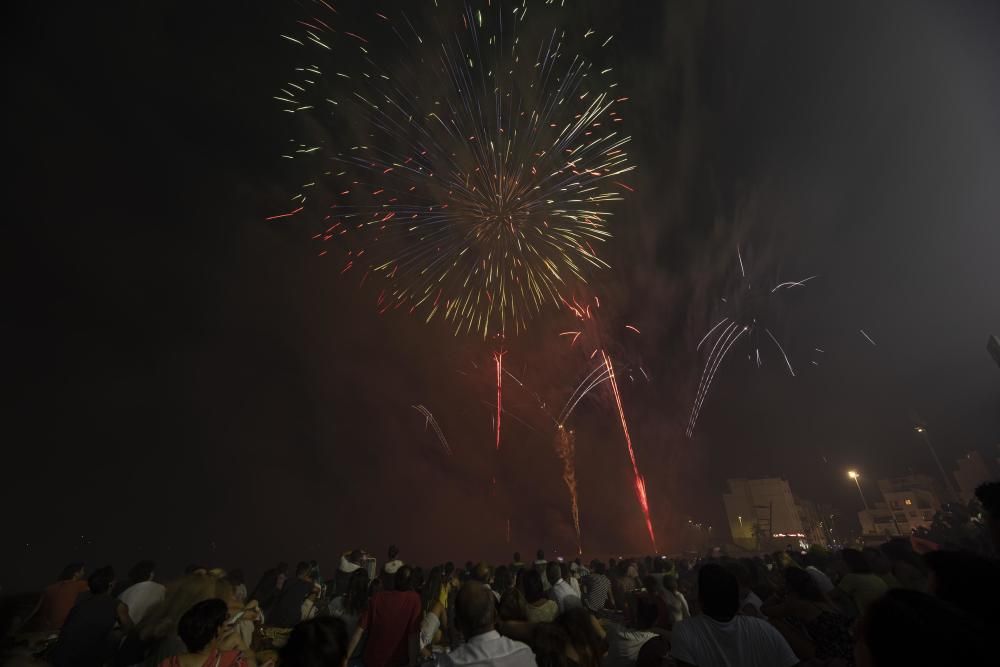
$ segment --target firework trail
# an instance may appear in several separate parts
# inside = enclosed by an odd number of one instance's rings
[[[549,1],[468,2],[462,11],[428,8],[418,16],[369,12],[347,27],[327,1],[315,0],[312,14],[299,21],[295,32],[281,35],[301,51],[303,62],[276,97],[285,111],[303,120],[302,138],[292,140],[285,155],[311,175],[291,198],[290,208],[267,219],[306,217],[315,223],[319,255],[342,255],[342,273],[353,271],[384,283],[376,301],[379,313],[401,309],[430,320],[439,315],[454,326],[455,333],[521,332],[533,316],[548,307],[560,308],[565,293],[587,282],[590,273],[608,267],[594,246],[609,239],[610,207],[632,188],[619,180],[630,170],[620,109],[628,97],[616,96],[613,69],[599,67],[573,47],[604,48],[611,36],[536,29],[542,15],[553,15],[552,26],[566,24],[561,9]]]
[[[425,417],[425,430],[428,425],[432,427],[439,441],[447,454],[451,455],[452,451],[445,437],[432,413],[423,405],[413,405],[412,407],[419,412]]]
[[[765,293],[752,291],[750,281],[747,277],[741,251],[737,245],[737,255],[739,266],[741,286],[737,296],[744,300],[741,304],[739,298],[734,299],[734,307],[741,308],[745,311],[721,318],[704,334],[695,349],[699,351],[708,340],[713,339],[699,382],[686,429],[687,436],[692,437],[703,405],[717,373],[730,351],[743,339],[752,340],[753,360],[759,369],[763,364],[760,350],[759,337],[761,331],[778,350],[791,376],[795,377],[796,373],[784,348],[768,327],[764,325],[767,300],[780,291],[804,286],[817,276],[810,276],[801,280],[779,282]],[[729,304],[729,299],[723,298],[723,302]]]
[[[502,360],[504,352],[498,351],[493,354],[496,368],[496,387],[497,391],[496,418],[496,450],[499,451],[501,439],[502,394],[502,379],[503,375],[502,364]]]
[[[563,464],[563,480],[570,494],[572,515],[577,541],[578,553],[582,555],[582,544],[575,467],[575,440],[572,432],[560,426],[557,430],[557,436],[555,440],[555,448],[558,455]]]
[[[633,471],[635,489],[640,506],[641,506],[654,552],[658,552],[656,542],[655,535],[651,521],[648,505],[645,482],[639,471],[630,436],[612,364],[610,359],[604,350],[600,350],[608,373],[611,386],[618,410],[625,440]]]

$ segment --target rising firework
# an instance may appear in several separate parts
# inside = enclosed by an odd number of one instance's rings
[[[425,430],[428,426],[432,427],[440,443],[447,454],[451,455],[452,451],[444,435],[432,413],[423,405],[413,405],[412,407],[419,412],[425,417]]]
[[[750,350],[749,357],[758,368],[762,366],[761,343],[775,347],[790,375],[794,377],[796,372],[784,348],[769,327],[770,312],[778,296],[786,290],[803,287],[817,276],[810,276],[800,280],[784,281],[769,287],[754,286],[748,278],[741,250],[737,246],[737,256],[739,271],[739,286],[735,295],[721,299],[730,312],[717,321],[703,336],[696,347],[699,351],[704,347],[709,350],[699,383],[686,430],[687,437],[692,436],[703,405],[719,369],[729,353],[738,343],[746,342]]]
[[[565,294],[586,281],[590,273],[608,266],[594,247],[609,238],[610,207],[631,187],[620,181],[630,169],[619,109],[628,98],[616,94],[613,69],[600,67],[576,49],[599,50],[612,40],[609,34],[567,32],[564,11],[549,1],[470,1],[461,11],[428,8],[413,15],[370,12],[348,25],[325,0],[316,0],[312,10],[285,39],[301,48],[301,65],[276,97],[285,111],[302,119],[302,138],[292,140],[285,156],[311,175],[291,198],[290,210],[269,217],[275,220],[306,216],[316,223],[319,255],[342,256],[342,270],[384,282],[376,301],[380,313],[398,308],[430,320],[439,315],[454,325],[454,332],[519,333],[542,308],[560,308]]]
[[[571,512],[577,540],[578,553],[582,553],[582,543],[578,499],[575,469],[575,440],[573,436],[573,432],[561,426],[557,430],[555,445],[556,452],[563,464],[563,480],[569,493],[571,502]]]

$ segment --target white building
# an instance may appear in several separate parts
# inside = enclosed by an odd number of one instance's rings
[[[807,535],[802,521],[801,510],[792,493],[788,482],[779,478],[726,480],[730,491],[723,495],[729,526],[734,543],[746,549],[768,551],[783,548],[789,544],[798,547],[801,543],[806,544]]]

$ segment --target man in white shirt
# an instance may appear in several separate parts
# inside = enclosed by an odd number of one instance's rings
[[[800,662],[784,638],[773,626],[761,619],[737,613],[739,606],[739,585],[735,576],[719,565],[710,562],[702,567],[698,575],[698,591],[702,613],[673,625],[671,655],[679,667],[733,667],[792,667]]]
[[[658,616],[658,607],[653,599],[645,596],[637,596],[636,601],[636,629],[630,629],[615,623],[608,623],[608,636],[609,646],[608,653],[602,662],[602,667],[635,667],[640,652],[645,644],[651,640],[661,636],[652,630]]]
[[[141,561],[134,566],[130,572],[130,579],[136,582],[119,595],[119,600],[127,606],[129,616],[133,624],[138,624],[152,606],[164,600],[166,587],[153,581],[155,564],[151,561]]]
[[[436,665],[440,667],[537,667],[534,654],[528,645],[502,636],[495,630],[496,615],[494,598],[489,590],[480,582],[470,581],[462,586],[456,598],[456,625],[466,639],[465,643],[448,653],[442,654],[437,658]]]
[[[546,567],[546,578],[551,582],[551,587],[548,592],[549,597],[555,601],[558,605],[560,614],[570,609],[582,606],[582,602],[580,597],[573,589],[569,582],[562,578],[561,568],[561,564],[557,562],[549,562]]]

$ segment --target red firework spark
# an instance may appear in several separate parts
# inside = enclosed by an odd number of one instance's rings
[[[623,408],[612,365],[610,359],[604,350],[600,350],[607,369],[610,383],[619,413],[624,436],[633,470],[636,494],[643,512],[649,535],[655,552],[658,552],[656,545],[655,533],[651,522],[644,479],[639,472]]]

